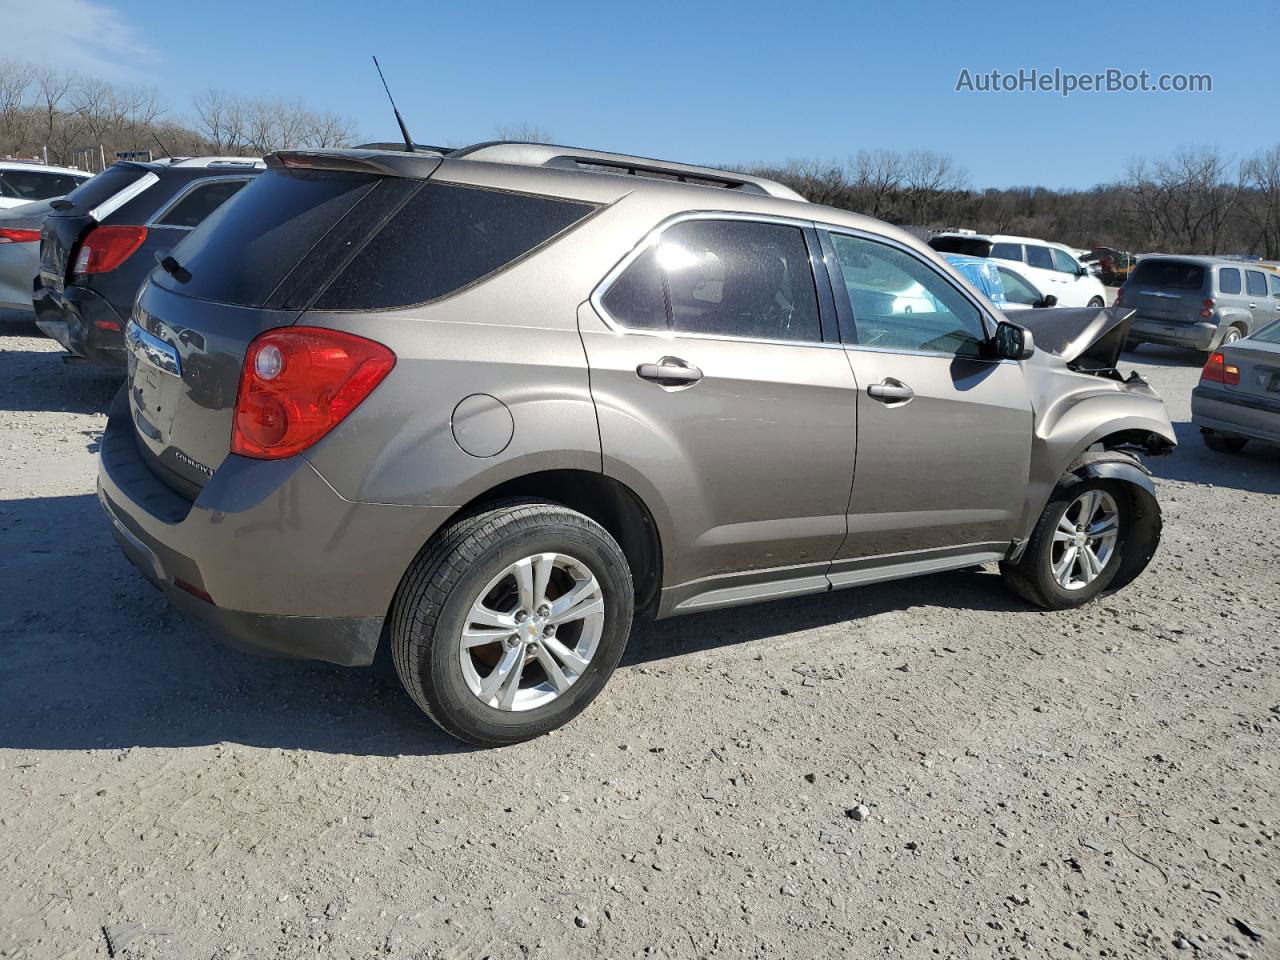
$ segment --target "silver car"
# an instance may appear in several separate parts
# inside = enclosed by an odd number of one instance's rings
[[[31,313],[33,284],[39,270],[40,234],[43,222],[51,210],[50,201],[42,200],[0,210],[0,307]]]
[[[1211,449],[1221,452],[1239,452],[1251,439],[1280,446],[1280,322],[1276,322],[1246,338],[1225,345],[1211,355],[1202,373],[1201,382],[1192,393],[1192,422],[1200,427],[1204,442]]]
[[[1126,310],[1024,311],[1016,327],[922,242],[883,222],[806,202],[781,184],[727,171],[542,144],[491,143],[444,154],[373,149],[286,152],[172,251],[143,287],[126,334],[130,369],[101,443],[99,496],[122,550],[176,604],[251,649],[365,665],[386,642],[408,694],[448,732],[478,745],[518,742],[564,725],[600,693],[623,652],[635,614],[660,618],[997,562],[1016,593],[1043,608],[1071,608],[1134,580],[1153,556],[1162,526],[1153,483],[1137,456],[1167,452],[1176,441],[1162,401],[1142,379],[1114,370],[1129,325]]]

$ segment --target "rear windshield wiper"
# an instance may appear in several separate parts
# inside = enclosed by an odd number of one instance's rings
[[[163,252],[158,251],[155,255],[155,259],[159,266],[181,283],[187,283],[191,278],[191,273],[178,262],[173,256]]]

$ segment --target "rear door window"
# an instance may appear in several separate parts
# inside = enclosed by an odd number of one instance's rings
[[[1235,268],[1221,268],[1219,271],[1219,290],[1222,294],[1231,295],[1240,294],[1242,289],[1240,269]]]
[[[1271,295],[1276,298],[1280,298],[1280,276],[1272,275],[1269,278]]]
[[[1029,266],[1042,269],[1053,270],[1054,266],[1052,255],[1049,248],[1042,246],[1027,244],[1025,248],[1026,252],[1026,261]]]
[[[248,183],[248,179],[199,181],[185,192],[156,219],[155,223],[161,226],[191,229],[199,225],[209,215]]]
[[[1259,271],[1251,270],[1246,270],[1246,276],[1247,292],[1250,297],[1263,297],[1267,296],[1267,280],[1265,275]]]
[[[360,310],[412,305],[442,298],[486,277],[516,261],[583,219],[595,209],[592,204],[534,195],[426,181],[359,252],[315,301],[316,310]]]
[[[992,245],[990,251],[990,256],[994,258],[1023,262],[1024,261],[1023,248],[1021,244],[1010,243],[1006,242],[1000,242]]]

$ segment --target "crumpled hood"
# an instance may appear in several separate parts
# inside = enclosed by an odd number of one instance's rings
[[[1036,348],[1054,354],[1068,363],[1080,360],[1088,361],[1091,367],[1114,368],[1124,347],[1135,311],[1128,307],[1099,308],[1081,308],[1054,308],[1020,311],[1013,322],[1031,331]]]

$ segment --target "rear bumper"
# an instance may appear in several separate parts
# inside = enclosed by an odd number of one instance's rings
[[[341,499],[304,458],[264,462],[230,455],[192,504],[155,478],[138,451],[124,389],[113,404],[100,449],[98,495],[118,544],[133,564],[181,610],[213,627],[229,644],[258,653],[323,660],[344,665],[371,664],[392,597],[406,568],[445,513],[440,509],[352,503]]]
[[[1203,351],[1207,351],[1217,344],[1219,337],[1218,324],[1210,322],[1199,322],[1191,324],[1181,324],[1138,316],[1134,316],[1130,329],[1129,340],[1182,347]]]
[[[38,284],[33,291],[32,300],[37,326],[71,353],[96,363],[119,367],[126,365],[123,331],[125,322],[107,300],[92,290],[72,285],[59,292]]]
[[[1280,397],[1274,400],[1250,394],[1241,394],[1209,387],[1196,387],[1192,394],[1192,422],[1203,429],[1245,437],[1280,445]]]

